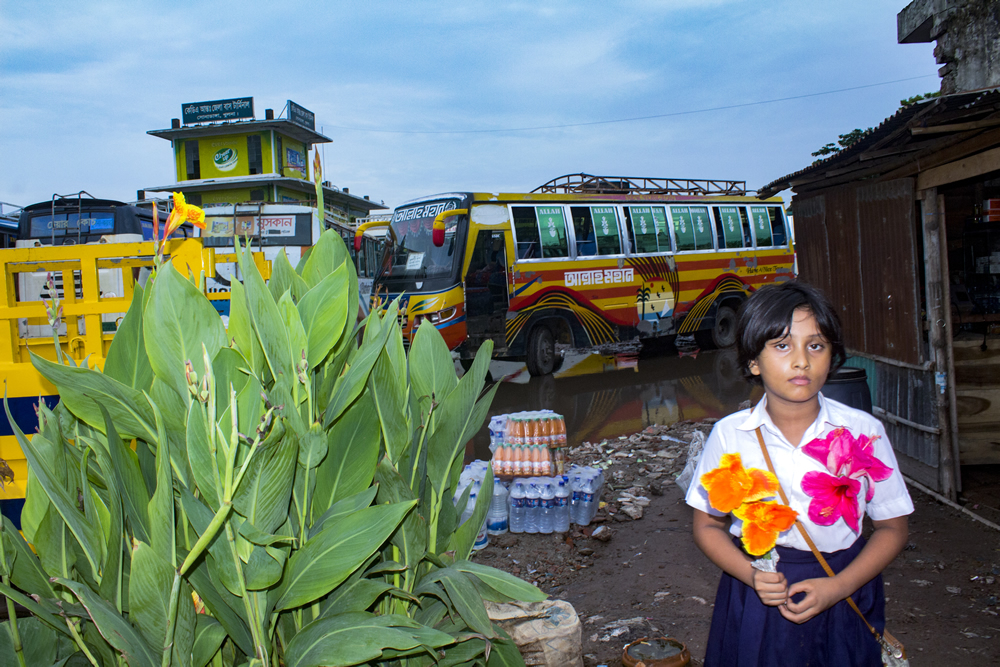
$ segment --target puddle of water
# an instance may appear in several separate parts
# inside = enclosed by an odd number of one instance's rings
[[[756,401],[763,392],[745,381],[738,369],[735,350],[704,351],[695,358],[668,354],[635,360],[591,355],[587,358],[567,360],[554,376],[530,377],[515,366],[491,369],[495,378],[506,376],[514,380],[501,383],[490,411],[491,415],[527,410],[550,409],[565,416],[570,445],[633,433],[653,424],[667,424],[688,419],[721,418],[737,410],[740,403],[748,399]],[[474,439],[474,458],[488,458],[489,431],[485,427]]]

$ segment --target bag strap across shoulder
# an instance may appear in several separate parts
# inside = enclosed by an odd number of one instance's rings
[[[835,577],[834,572],[818,549],[800,521],[796,518],[795,526],[828,576]],[[849,595],[846,600],[851,608],[855,611],[881,645],[883,641],[879,633],[867,620]],[[758,441],[769,470],[778,479],[762,435],[759,425],[755,430]],[[789,505],[788,499],[778,481],[778,491],[783,503]]]

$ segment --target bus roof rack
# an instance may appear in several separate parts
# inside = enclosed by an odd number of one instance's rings
[[[741,196],[747,193],[745,181],[707,179],[686,179],[608,176],[599,176],[583,173],[560,176],[534,189],[532,193],[584,193],[607,194],[671,194],[694,195],[726,195]]]

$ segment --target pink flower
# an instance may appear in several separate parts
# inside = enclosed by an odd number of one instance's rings
[[[892,469],[881,462],[874,454],[874,439],[863,434],[856,438],[845,428],[836,428],[823,439],[815,439],[803,447],[804,452],[824,465],[831,474],[838,477],[847,477],[854,480],[867,479],[866,502],[871,500],[874,494],[874,482],[883,481],[891,475]]]
[[[822,472],[813,471],[805,474],[802,481],[802,490],[812,498],[808,510],[809,519],[817,525],[830,526],[842,517],[849,527],[856,532],[860,531],[860,518],[857,498],[861,485],[859,481],[845,476],[838,477]]]

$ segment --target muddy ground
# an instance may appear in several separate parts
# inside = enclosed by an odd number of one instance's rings
[[[608,465],[602,501],[607,503],[589,527],[574,526],[566,535],[506,535],[495,537],[474,559],[532,581],[553,597],[569,601],[580,615],[583,631],[584,664],[620,666],[622,649],[629,641],[646,636],[672,636],[686,643],[697,666],[704,655],[719,572],[701,553],[690,538],[692,513],[674,479],[687,462],[686,446],[673,440],[690,441],[695,430],[709,433],[712,421],[648,427],[644,432],[596,443],[585,443],[572,449],[571,460],[586,465]],[[1000,532],[911,487],[916,510],[910,519],[910,540],[905,550],[885,572],[888,628],[906,645],[912,665],[1000,664]],[[980,468],[963,472],[966,486],[962,498],[967,508],[995,523],[1000,522],[1000,470]]]

